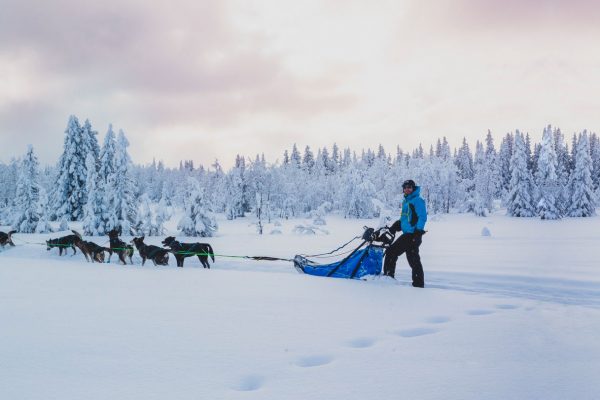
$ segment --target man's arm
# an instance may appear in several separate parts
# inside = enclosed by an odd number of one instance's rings
[[[417,214],[418,219],[416,224],[415,229],[423,231],[427,220],[427,215],[426,206],[424,201],[421,197],[418,200],[414,202],[415,210]]]

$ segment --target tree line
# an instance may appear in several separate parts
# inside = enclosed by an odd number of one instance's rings
[[[266,222],[293,217],[309,217],[322,221],[323,216],[333,212],[348,218],[369,218],[388,215],[394,219],[402,199],[401,183],[406,179],[414,179],[420,185],[430,213],[470,212],[483,217],[499,207],[505,207],[509,216],[554,219],[565,217],[586,217],[594,215],[600,192],[600,139],[595,133],[581,132],[573,135],[569,144],[559,128],[544,127],[540,143],[533,144],[529,135],[518,131],[506,133],[497,150],[491,132],[471,149],[465,138],[459,148],[452,150],[444,136],[426,152],[422,145],[411,151],[404,151],[397,145],[394,154],[386,152],[381,144],[376,150],[367,149],[358,154],[348,148],[342,150],[335,144],[329,149],[325,147],[315,152],[307,145],[301,153],[296,144],[277,161],[269,163],[262,154],[249,159],[237,154],[233,167],[225,172],[218,160],[208,167],[194,165],[193,160],[182,160],[178,168],[167,168],[161,160],[144,166],[133,164],[128,152],[129,143],[122,129],[115,134],[110,124],[101,147],[89,120],[81,124],[76,116],[71,116],[66,126],[63,151],[56,166],[40,167],[31,145],[25,155],[0,166],[0,225],[10,225],[20,232],[47,232],[51,230],[49,221],[60,221],[61,228],[66,228],[69,222],[82,221],[85,235],[103,235],[111,229],[120,227],[126,234],[162,235],[164,224],[177,208],[185,210],[177,228],[186,236],[212,236],[218,229],[215,213],[222,213],[230,220],[254,214],[260,234]]]

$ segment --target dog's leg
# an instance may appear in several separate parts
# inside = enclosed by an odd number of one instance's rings
[[[208,262],[208,257],[206,256],[199,256],[201,262],[204,268],[210,269],[210,264]]]

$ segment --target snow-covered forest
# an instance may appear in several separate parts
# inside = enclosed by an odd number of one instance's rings
[[[215,213],[224,213],[229,220],[252,215],[261,234],[264,222],[302,216],[320,219],[329,212],[349,218],[395,217],[402,199],[401,183],[407,179],[414,179],[421,187],[429,213],[469,212],[484,217],[498,207],[505,207],[509,216],[548,219],[593,216],[600,197],[600,139],[597,134],[585,131],[566,137],[558,127],[546,126],[538,144],[529,135],[518,131],[507,133],[497,145],[490,132],[472,147],[464,139],[459,149],[451,149],[445,137],[427,149],[420,147],[411,151],[397,147],[390,152],[381,146],[359,152],[333,144],[331,148],[313,149],[309,146],[285,150],[280,161],[268,162],[263,155],[236,155],[234,166],[226,172],[217,160],[211,166],[195,165],[193,160],[182,160],[178,168],[168,168],[160,161],[143,166],[133,164],[128,152],[130,144],[122,130],[117,133],[109,126],[101,146],[97,133],[87,119],[82,125],[76,116],[71,116],[66,127],[63,152],[55,166],[40,167],[33,147],[29,146],[25,154],[6,164],[0,163],[0,225],[10,225],[20,233],[43,233],[51,230],[50,221],[58,221],[63,229],[72,221],[83,222],[84,235],[104,235],[115,226],[130,234],[162,235],[164,222],[171,218],[175,209],[185,210],[177,227],[187,236],[212,236],[218,229]]]

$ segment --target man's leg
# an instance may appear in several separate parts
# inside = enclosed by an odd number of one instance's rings
[[[406,251],[408,247],[408,243],[406,239],[406,235],[402,235],[393,243],[390,246],[386,251],[384,263],[384,275],[394,277],[395,273],[396,264],[398,257]]]
[[[406,251],[407,259],[410,266],[412,270],[412,283],[414,287],[424,287],[424,274],[423,269],[420,258],[419,251],[419,247],[421,243],[420,239],[415,242],[411,242],[410,247]]]

